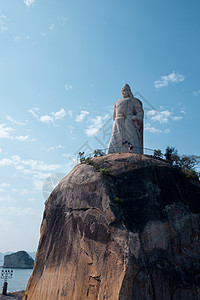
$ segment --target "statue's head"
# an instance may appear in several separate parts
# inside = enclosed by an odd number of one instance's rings
[[[122,93],[122,97],[124,98],[128,98],[133,97],[133,95],[131,91],[130,86],[127,84],[126,84],[122,87],[121,91]]]

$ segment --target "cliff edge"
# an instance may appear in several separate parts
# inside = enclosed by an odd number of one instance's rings
[[[91,300],[95,299],[126,300],[160,299],[167,300],[197,300],[200,287],[200,184],[188,179],[176,168],[164,161],[143,155],[122,153],[93,158],[89,165],[85,164],[79,164],[60,182],[51,194],[45,208],[41,229],[41,234],[33,272],[26,289],[24,300]]]

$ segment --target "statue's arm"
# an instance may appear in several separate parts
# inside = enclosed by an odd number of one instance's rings
[[[133,111],[136,113],[134,114],[133,112],[133,116],[132,118],[133,122],[135,120],[139,122],[139,124],[142,124],[144,115],[144,110],[143,112],[142,104],[139,103],[136,107],[135,105]]]
[[[116,117],[116,103],[114,106],[113,121],[114,121]]]

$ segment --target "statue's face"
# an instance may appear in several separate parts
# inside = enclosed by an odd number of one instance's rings
[[[122,92],[123,99],[124,98],[128,98],[129,97],[129,93],[127,89],[124,89]]]

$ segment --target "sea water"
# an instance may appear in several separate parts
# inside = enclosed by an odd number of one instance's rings
[[[4,270],[13,270],[13,272],[12,279],[8,279],[7,282],[8,282],[8,286],[7,291],[10,292],[20,291],[25,290],[29,279],[32,273],[33,269],[17,269],[13,268],[13,269],[8,268],[4,268],[0,267],[0,276],[3,269]],[[0,295],[2,290],[3,287],[4,279],[1,279],[0,277]]]

